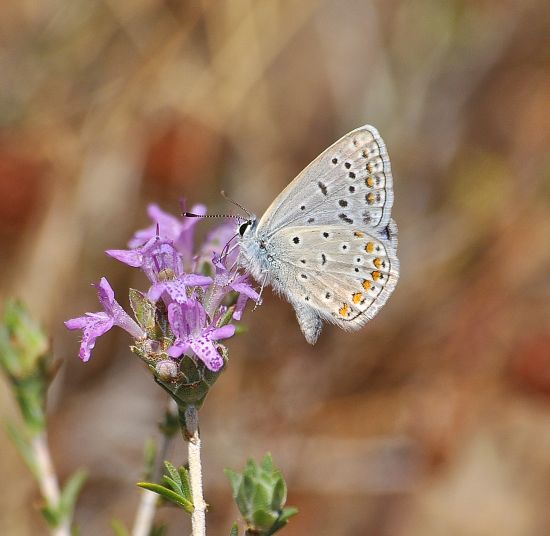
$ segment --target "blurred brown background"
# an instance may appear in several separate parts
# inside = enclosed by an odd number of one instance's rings
[[[144,286],[126,267],[104,256],[103,249],[123,247],[134,230],[148,224],[144,207],[153,201],[177,213],[179,196],[207,204],[212,212],[229,209],[218,193],[221,188],[258,214],[305,164],[344,133],[367,122],[378,126],[392,156],[396,196],[394,215],[400,227],[401,280],[395,293],[379,316],[359,333],[347,334],[329,326],[315,347],[306,345],[290,306],[267,291],[263,307],[245,316],[250,331],[230,341],[231,363],[202,410],[206,496],[211,505],[209,534],[226,534],[237,514],[222,467],[242,468],[246,458],[270,451],[288,478],[290,503],[301,508],[284,535],[461,536],[534,536],[550,534],[550,8],[546,0],[260,0],[80,0],[2,1],[0,8],[0,294],[21,296],[51,332],[56,354],[66,362],[51,391],[51,443],[61,477],[84,465],[92,472],[75,515],[84,535],[109,534],[113,516],[130,525],[138,502],[144,440],[153,435],[165,398],[127,347],[127,334],[114,330],[99,341],[93,359],[85,366],[77,359],[78,336],[63,329],[62,320],[98,309],[91,283],[106,274],[122,302],[128,285]],[[36,487],[5,433],[0,433],[0,535],[44,535]],[[190,525],[184,515],[166,508],[157,517],[170,521],[170,534],[188,534]],[[0,392],[2,419],[17,417],[5,383]],[[182,445],[170,456],[181,463],[186,458]]]

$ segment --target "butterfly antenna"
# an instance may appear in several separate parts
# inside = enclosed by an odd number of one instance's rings
[[[252,219],[253,215],[240,204],[234,200],[227,196],[224,190],[221,190],[221,193],[222,197],[236,206],[240,209],[247,215],[248,219]]]
[[[197,214],[187,211],[186,208],[185,200],[180,200],[181,215],[184,217],[197,218],[224,218],[235,219],[241,221],[243,221],[245,218],[239,215],[231,214]]]

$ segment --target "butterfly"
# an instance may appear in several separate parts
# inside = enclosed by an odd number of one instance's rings
[[[314,160],[279,194],[261,218],[251,217],[239,227],[239,265],[249,272],[262,286],[269,285],[288,300],[295,310],[299,325],[307,341],[314,345],[320,334],[325,320],[347,330],[358,330],[380,311],[396,287],[399,275],[399,262],[397,256],[397,226],[391,216],[394,195],[389,157],[384,143],[376,128],[367,124],[350,132],[337,141]]]

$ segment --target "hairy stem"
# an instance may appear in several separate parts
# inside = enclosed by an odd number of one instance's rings
[[[194,509],[192,516],[192,536],[206,536],[206,523],[205,519],[206,505],[203,497],[202,482],[202,472],[200,452],[201,444],[199,433],[198,409],[191,405],[186,407],[184,415],[186,430],[183,430],[184,436],[188,443],[188,456],[191,490],[193,499]]]
[[[33,438],[31,442],[31,446],[34,454],[35,472],[38,482],[41,494],[49,506],[57,507],[60,499],[60,492],[59,485],[48,446],[46,433],[42,432]],[[71,519],[65,519],[59,526],[50,528],[52,536],[70,536],[70,529]]]

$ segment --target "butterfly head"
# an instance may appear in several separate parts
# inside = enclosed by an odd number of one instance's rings
[[[252,216],[239,226],[239,234],[242,238],[247,233],[253,231],[257,224],[257,220],[255,216]]]

